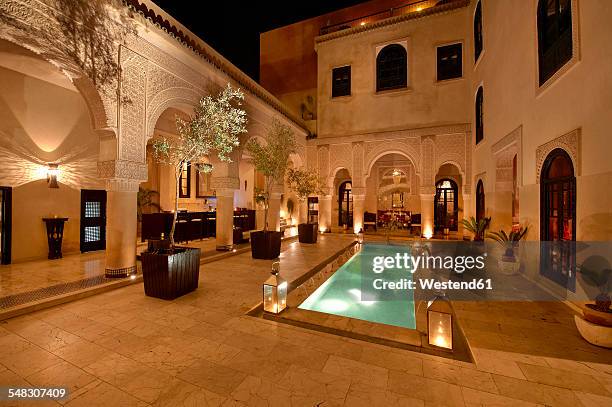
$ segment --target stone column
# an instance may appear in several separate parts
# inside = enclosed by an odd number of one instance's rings
[[[421,235],[426,238],[430,238],[433,236],[434,228],[434,202],[435,194],[428,190],[433,189],[435,192],[435,187],[430,188],[422,188],[422,193],[420,194],[421,208]]]
[[[353,187],[352,191],[353,195],[353,225],[354,233],[358,233],[363,227],[364,209],[365,197],[365,188],[361,187]]]
[[[137,213],[137,194],[140,181],[129,179],[106,179],[107,196],[106,219],[106,248],[105,271],[106,277],[126,277],[136,272]]]
[[[280,216],[281,196],[283,192],[283,185],[279,184],[274,184],[270,193],[269,199],[268,220],[268,230],[276,231],[280,231]]]
[[[472,206],[471,195],[469,194],[465,194],[464,192],[463,197],[463,219],[469,219],[470,216],[472,216]],[[458,230],[459,237],[469,235],[465,230],[461,223],[461,219],[458,219],[459,223]]]
[[[231,250],[233,247],[233,232],[234,198],[234,194],[240,185],[240,180],[236,177],[212,177],[211,182],[211,187],[215,190],[217,202],[216,211],[216,249],[222,251]]]
[[[298,201],[298,224],[307,223],[308,221],[308,203],[307,199],[306,199],[302,201]]]
[[[319,196],[319,230],[326,232],[331,231],[331,206],[332,194],[327,194]]]

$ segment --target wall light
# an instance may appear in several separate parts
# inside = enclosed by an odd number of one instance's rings
[[[58,182],[57,181],[57,177],[59,173],[59,171],[58,164],[50,163],[48,164],[47,173],[47,181],[50,189],[51,188],[59,188]]]

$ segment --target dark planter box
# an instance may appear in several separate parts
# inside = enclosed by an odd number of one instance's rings
[[[303,224],[298,224],[299,243],[317,243],[317,234],[318,224],[312,223],[305,223]]]
[[[169,300],[171,300],[198,289],[200,258],[200,249],[196,248],[176,247],[174,253],[167,253],[143,252],[141,256],[145,293],[148,296]]]
[[[258,231],[254,232],[251,232],[250,236],[252,256],[255,259],[275,259],[279,257],[280,253],[282,232],[274,231]]]

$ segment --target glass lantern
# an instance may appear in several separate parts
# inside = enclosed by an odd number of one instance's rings
[[[360,228],[359,232],[358,230],[357,239],[359,244],[363,244],[364,240],[364,232],[363,228]]]
[[[428,302],[427,311],[428,341],[429,345],[449,350],[452,350],[453,346],[453,335],[452,331],[453,325],[453,318],[451,305],[447,298],[443,296],[438,296]]]
[[[287,291],[288,285],[287,281],[280,277],[280,262],[276,262],[272,264],[272,274],[266,281],[263,286],[263,303],[264,311],[276,314],[280,313],[286,308],[287,298]]]

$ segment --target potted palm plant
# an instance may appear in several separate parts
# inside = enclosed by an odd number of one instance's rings
[[[215,153],[219,160],[227,162],[231,161],[229,155],[239,144],[239,135],[246,132],[247,114],[240,106],[245,95],[238,89],[232,88],[229,84],[214,97],[210,95],[203,97],[195,107],[193,116],[186,120],[177,117],[176,122],[178,136],[170,139],[162,138],[153,141],[154,158],[160,163],[170,165],[175,171],[175,201],[173,221],[167,244],[160,244],[154,249],[141,254],[145,291],[146,295],[164,299],[172,299],[197,289],[199,277],[200,249],[196,248],[175,246],[174,237],[177,219],[181,169],[186,163],[202,161],[212,153]],[[212,165],[197,166],[199,172],[212,172]]]
[[[321,189],[321,183],[317,173],[306,169],[288,169],[287,182],[290,189],[294,191],[299,201],[303,203],[307,200],[310,195],[320,193]],[[318,224],[310,223],[302,223],[298,225],[299,243],[316,243],[317,237]]]
[[[517,272],[520,265],[515,255],[515,251],[517,248],[520,241],[525,238],[529,230],[529,226],[519,226],[519,228],[508,233],[502,230],[495,232],[487,233],[486,238],[493,240],[499,243],[504,251],[499,263],[499,268],[502,273],[507,274],[513,274]]]
[[[473,241],[478,242],[484,241],[485,233],[486,230],[489,226],[491,221],[491,217],[484,217],[477,221],[473,216],[468,219],[462,219],[461,223],[464,227],[467,230],[473,234]]]
[[[264,211],[264,226],[263,230],[250,233],[252,257],[256,259],[276,259],[280,254],[281,237],[282,232],[268,229],[268,219],[271,190],[275,182],[279,183],[284,181],[288,165],[290,154],[295,153],[296,143],[293,131],[287,126],[274,119],[268,131],[265,144],[261,144],[255,139],[250,139],[246,146],[247,151],[251,154],[255,168],[264,176],[265,186],[263,191],[259,191],[258,199],[263,201]]]

